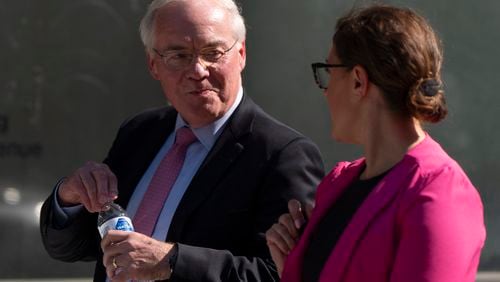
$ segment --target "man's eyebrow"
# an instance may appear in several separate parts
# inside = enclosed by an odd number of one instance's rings
[[[217,47],[223,47],[228,44],[227,43],[227,42],[223,40],[219,40],[211,42],[210,42],[203,46],[201,49]]]
[[[183,45],[173,44],[175,45],[170,45],[161,50],[162,52],[177,51],[191,50],[191,48],[186,46],[187,45]],[[213,41],[206,44],[201,47],[200,50],[211,48],[220,47],[225,47],[226,44],[227,46],[227,42],[223,40],[215,40],[217,41]]]
[[[187,46],[177,45],[170,45],[162,49],[162,52],[177,51],[189,50],[191,48],[185,47]]]

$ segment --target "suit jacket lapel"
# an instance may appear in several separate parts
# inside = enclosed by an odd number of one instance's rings
[[[251,132],[252,124],[254,115],[253,110],[254,104],[248,97],[244,96],[240,104],[226,125],[218,139],[193,178],[190,184],[177,208],[168,232],[167,241],[179,241],[182,237],[182,232],[189,217],[197,208],[212,192],[219,180],[225,173],[232,163],[245,148],[240,141],[243,136]]]
[[[169,135],[174,130],[177,113],[173,108],[167,108],[164,113],[157,122],[153,123],[135,136],[133,138],[140,141],[131,142],[135,148],[130,149],[129,152],[135,154],[128,157],[129,161],[129,164],[127,164],[126,175],[123,175],[124,180],[119,185],[119,189],[120,197],[116,200],[121,206],[126,207],[135,188],[162,146]]]
[[[342,281],[342,278],[355,251],[357,245],[362,239],[364,233],[370,224],[385,207],[393,201],[402,187],[402,183],[406,182],[407,178],[413,175],[413,171],[409,168],[414,163],[408,158],[404,158],[401,162],[392,169],[376,186],[356,212],[341,236],[335,247],[326,262],[320,277],[320,281]]]

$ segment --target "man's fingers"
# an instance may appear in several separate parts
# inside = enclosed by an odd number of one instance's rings
[[[115,200],[118,196],[118,190],[117,179],[115,175],[111,171],[107,165],[106,168],[108,172],[109,181],[108,194],[107,196],[110,201],[111,201]]]
[[[116,261],[116,256],[113,257],[109,255],[111,254],[105,252],[103,256],[103,265],[105,266],[106,270],[107,276],[111,278],[114,276],[115,271],[118,267],[118,265]]]
[[[297,200],[293,199],[288,202],[288,208],[291,216],[295,225],[296,229],[300,229],[302,226],[306,221],[302,212],[302,210],[301,203]]]
[[[96,180],[93,176],[91,168],[87,167],[84,166],[77,171],[79,177],[84,187],[85,192],[87,195],[90,202],[89,203],[86,207],[90,212],[96,212],[100,211],[100,206],[97,199],[98,189]]]
[[[83,189],[78,192],[83,203],[89,212],[98,212],[102,210],[106,203],[110,202],[117,198],[117,183],[116,176],[111,171],[107,165],[89,161],[82,167],[77,170],[72,177],[77,177]]]
[[[88,176],[86,176],[85,167],[81,167],[73,172],[70,176],[64,179],[60,184],[58,190],[58,196],[63,206],[67,206],[80,204],[84,205],[86,209],[92,212],[93,211],[92,204],[91,193],[89,193],[88,189],[93,187],[95,184],[92,178]]]
[[[112,245],[116,245],[125,240],[131,235],[136,232],[134,232],[117,230],[109,230],[106,235],[102,238],[101,243],[101,247],[103,251],[107,251],[108,247]]]
[[[108,277],[112,278],[112,281],[127,281],[130,277],[130,259],[129,255],[131,251],[131,244],[126,240],[130,240],[129,236],[131,232],[128,232],[116,230],[110,230],[104,237],[101,242],[101,247],[103,251],[103,264],[106,268],[106,272]]]
[[[127,270],[127,268],[119,267],[114,271],[113,281],[112,279],[113,282],[130,281],[129,276],[130,278],[130,274]],[[137,280],[133,280],[131,281],[135,281]]]
[[[105,204],[110,202],[116,199],[118,193],[117,190],[117,184],[116,177],[109,168],[106,164],[89,162],[87,164],[88,170],[90,174],[93,178],[95,182],[96,186],[96,205],[99,205],[100,210]]]
[[[85,187],[76,171],[75,173],[62,182],[59,188],[59,198],[64,201],[68,197],[73,198],[72,204],[82,204],[87,208],[90,204],[90,200],[87,193]]]
[[[103,264],[106,268],[107,275],[115,281],[120,281],[126,277],[125,273],[120,273],[127,269],[128,262],[125,255],[127,247],[127,244],[123,244],[126,238],[126,232],[119,231],[115,230],[110,230],[106,236],[102,239],[101,243],[101,247],[103,251]]]
[[[114,274],[116,269],[112,266],[108,266],[107,265],[106,270],[107,277],[112,278],[113,278],[115,274]]]
[[[118,194],[117,183],[116,177],[109,168],[106,164],[93,164],[91,171],[92,175],[95,179],[98,193],[98,201],[101,206],[103,206],[108,203],[116,199]]]
[[[109,183],[108,178],[104,171],[100,170],[101,169],[91,170],[91,174],[94,179],[96,183],[96,200],[97,204],[101,207],[105,205],[105,204],[109,202],[108,197],[108,189]]]
[[[127,279],[128,275],[126,271],[126,268],[119,266],[116,269],[113,265],[109,265],[111,266],[106,267],[106,273],[108,277],[112,279],[113,282],[125,281],[129,281]]]
[[[90,212],[98,212],[103,210],[106,204],[114,200],[118,197],[117,181],[116,177],[106,164],[103,164],[90,161],[72,173],[68,178],[61,182],[58,192],[58,196],[61,204],[67,206],[81,204]]]

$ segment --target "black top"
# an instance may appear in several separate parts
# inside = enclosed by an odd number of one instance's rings
[[[324,216],[311,236],[309,244],[304,253],[302,279],[304,281],[318,281],[321,272],[325,263],[343,232],[349,223],[352,217],[368,195],[380,180],[387,172],[366,180],[358,180],[350,185],[342,194],[339,198]]]

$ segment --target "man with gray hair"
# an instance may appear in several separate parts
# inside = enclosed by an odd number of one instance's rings
[[[104,163],[89,162],[59,182],[44,204],[41,216],[41,232],[44,245],[51,256],[64,261],[97,260],[94,281],[160,280],[181,281],[275,281],[279,279],[266,245],[265,232],[282,213],[286,212],[288,199],[296,198],[305,202],[311,200],[316,186],[323,175],[322,161],[317,147],[308,139],[269,116],[243,92],[241,73],[246,64],[245,24],[233,0],[157,0],[152,2],[141,23],[140,32],[145,48],[151,75],[159,81],[170,106],[145,111],[123,123]],[[96,229],[97,215],[111,200],[125,208],[133,220],[135,232],[111,230],[101,240]]]

